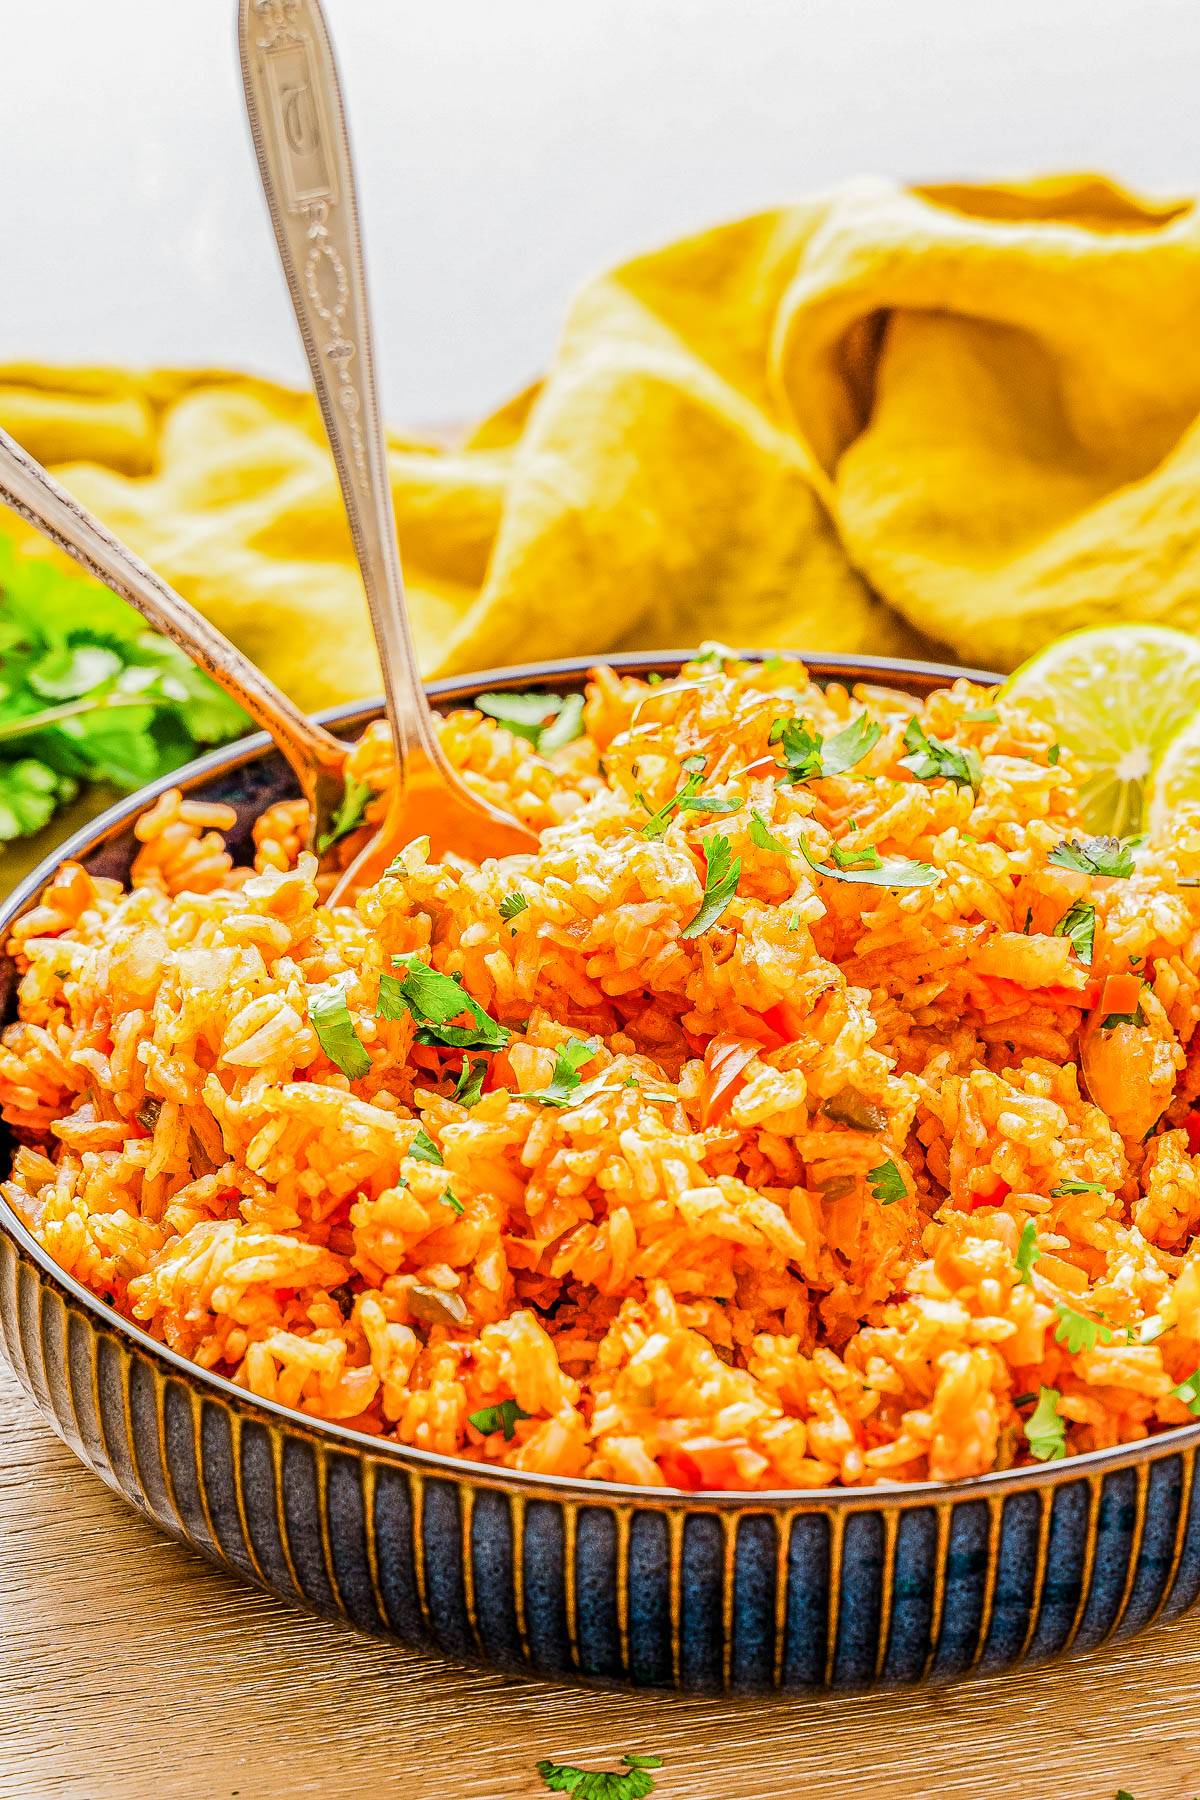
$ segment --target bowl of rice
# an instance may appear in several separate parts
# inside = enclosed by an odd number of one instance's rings
[[[0,1313],[7,1356],[34,1402],[85,1463],[170,1533],[284,1597],[409,1646],[553,1679],[691,1691],[850,1690],[986,1673],[1123,1638],[1187,1610],[1200,1593],[1200,1241],[1200,818],[1135,841],[1089,835],[1080,810],[1081,773],[1045,718],[975,671],[723,650],[696,653],[541,666],[432,685],[446,752],[471,783],[540,832],[538,852],[475,867],[415,841],[354,905],[329,908],[289,772],[263,739],[219,751],[116,807],[67,844],[4,904]],[[333,717],[355,744],[339,828],[348,862],[384,808],[393,762],[378,706]]]

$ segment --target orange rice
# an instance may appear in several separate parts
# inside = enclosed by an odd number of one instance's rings
[[[1048,855],[1081,830],[1074,772],[1046,722],[962,680],[924,705],[875,689],[816,688],[792,660],[750,666],[711,654],[659,686],[595,671],[580,739],[546,756],[473,711],[443,721],[443,743],[473,783],[542,831],[538,854],[469,868],[414,843],[355,908],[322,904],[296,804],[259,820],[257,871],[234,867],[221,838],[233,814],[169,794],[141,819],[130,891],[68,864],[13,932],[21,1011],[0,1048],[0,1105],[20,1144],[4,1194],[60,1265],[160,1340],[258,1395],[413,1446],[533,1471],[649,1485],[757,1490],[968,1477],[1025,1460],[1125,1442],[1190,1420],[1200,1348],[1200,1163],[1192,1104],[1200,1089],[1200,830],[1184,818],[1121,879],[1059,867]],[[466,1057],[484,1090],[473,1105],[454,1098],[465,1052],[424,1042],[414,1016],[376,1017],[380,980],[414,956],[460,981],[507,1041]],[[827,740],[864,711],[883,730],[848,773],[785,782],[776,719],[798,718]],[[337,982],[370,1071],[352,1080],[322,1049],[309,1008]],[[914,713],[927,734],[978,758],[973,785],[905,767],[904,731]],[[741,862],[736,891],[717,919],[691,937],[715,833]],[[851,872],[900,856],[936,870],[933,884],[903,889],[833,878],[834,847]],[[382,791],[391,775],[388,738],[375,726],[355,750],[351,773]],[[730,811],[677,810],[660,837],[644,835],[648,817],[689,784]],[[1078,907],[1095,909],[1091,945],[1062,928]],[[558,1106],[539,1099],[575,1060]]]

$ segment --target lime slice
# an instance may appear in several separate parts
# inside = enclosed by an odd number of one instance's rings
[[[1024,702],[1054,727],[1058,739],[1088,771],[1079,791],[1082,810],[1092,831],[1128,835],[1143,829],[1148,778],[1170,740],[1200,709],[1200,640],[1162,626],[1123,624],[1082,630],[1059,639],[1023,664],[1002,686],[1001,693]]]
[[[1146,791],[1146,823],[1151,833],[1158,833],[1168,824],[1180,803],[1200,801],[1200,712],[1197,712],[1174,736],[1161,754],[1149,780]]]

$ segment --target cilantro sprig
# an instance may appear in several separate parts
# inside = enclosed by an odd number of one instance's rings
[[[681,935],[686,938],[694,938],[709,930],[722,916],[736,893],[741,872],[741,857],[732,858],[730,841],[719,833],[703,839],[706,868],[704,893],[700,909],[682,929]]]
[[[569,1038],[558,1047],[550,1083],[545,1089],[521,1093],[521,1097],[544,1105],[562,1109],[579,1103],[590,1096],[601,1080],[583,1085],[579,1070],[596,1055],[601,1046],[599,1039],[587,1039]]]
[[[370,1073],[371,1059],[358,1034],[349,1012],[344,986],[339,982],[310,995],[308,1015],[324,1054],[351,1080],[358,1080]]]
[[[793,785],[815,779],[829,778],[846,773],[864,759],[881,737],[881,726],[862,713],[840,731],[827,739],[798,719],[776,718],[771,727],[768,742],[781,747],[783,754],[782,774],[778,778],[780,785]]]
[[[532,1415],[521,1408],[514,1398],[509,1398],[498,1404],[486,1407],[468,1415],[469,1422],[487,1436],[501,1429],[507,1442],[515,1437],[516,1421],[529,1419]]]
[[[1018,1271],[1017,1285],[1033,1286],[1032,1275],[1033,1267],[1043,1254],[1036,1246],[1037,1228],[1033,1220],[1027,1220],[1023,1227],[1015,1257],[1015,1264]]]
[[[982,783],[982,766],[977,752],[972,748],[960,750],[946,743],[935,735],[926,733],[916,716],[909,719],[902,741],[907,754],[899,759],[900,765],[921,781],[948,779],[959,787],[970,788],[977,794]]]
[[[486,1058],[470,1059],[464,1054],[462,1060],[462,1066],[453,1097],[458,1103],[466,1108],[473,1108],[482,1098],[484,1081],[487,1075],[488,1065]]]
[[[1053,936],[1068,938],[1073,945],[1080,962],[1088,965],[1092,964],[1096,921],[1096,908],[1090,901],[1077,900],[1053,927]]]
[[[562,697],[550,694],[489,692],[478,696],[475,702],[476,709],[500,723],[513,734],[532,744],[539,754],[547,755],[580,737],[583,731],[584,697],[579,693]]]
[[[752,843],[758,848],[780,855],[788,855],[787,847],[771,832],[765,820],[757,810],[752,810],[749,834]]]
[[[411,1016],[417,1024],[416,1041],[424,1045],[462,1049],[501,1050],[507,1045],[510,1033],[486,1013],[455,978],[434,969],[418,955],[395,959],[400,975],[385,971],[380,975],[376,1016],[395,1021]],[[469,1025],[451,1023],[465,1015],[474,1021]]]
[[[1062,1396],[1059,1390],[1042,1385],[1039,1390],[1038,1402],[1034,1412],[1023,1426],[1032,1456],[1040,1462],[1059,1460],[1066,1455],[1065,1423],[1057,1409]]]
[[[327,831],[318,836],[316,848],[321,855],[335,843],[360,827],[364,823],[366,807],[374,796],[374,791],[369,784],[347,775],[344,784],[343,797]]]
[[[655,1789],[656,1783],[646,1771],[662,1767],[661,1757],[627,1754],[620,1759],[627,1766],[625,1771],[609,1772],[584,1770],[574,1765],[559,1764],[545,1758],[536,1764],[537,1772],[549,1791],[568,1795],[571,1800],[645,1800]]]
[[[905,858],[884,858],[870,845],[849,852],[836,846],[831,852],[835,862],[856,865],[831,867],[822,863],[812,854],[805,839],[800,837],[800,848],[805,859],[818,874],[837,881],[898,889],[927,887],[935,884],[939,878],[938,871],[929,865]]]
[[[1073,871],[1116,878],[1127,878],[1134,873],[1134,860],[1131,846],[1113,835],[1102,835],[1083,840],[1076,838],[1063,840],[1047,854],[1047,863]]]
[[[907,1196],[908,1190],[900,1171],[894,1160],[890,1158],[868,1172],[867,1178],[871,1185],[871,1192],[874,1198],[886,1206],[894,1204]]]
[[[709,814],[730,814],[741,810],[745,804],[744,799],[703,792],[702,787],[706,758],[697,754],[684,759],[681,766],[685,773],[685,781],[659,809],[653,811],[640,789],[635,796],[650,815],[641,829],[641,835],[648,840],[661,839],[675,815],[684,812],[701,812]]]
[[[1112,1329],[1101,1319],[1082,1313],[1062,1301],[1055,1305],[1055,1312],[1059,1322],[1055,1329],[1054,1338],[1057,1343],[1065,1346],[1070,1354],[1075,1355],[1092,1351],[1098,1342],[1106,1345],[1112,1343],[1114,1336]]]

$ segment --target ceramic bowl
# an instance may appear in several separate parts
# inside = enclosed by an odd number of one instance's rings
[[[1123,1639],[1190,1609],[1200,1593],[1200,1492],[1194,1476],[1200,1425],[1171,1431],[1135,1445],[954,1485],[910,1484],[886,1489],[697,1495],[527,1475],[401,1447],[261,1401],[153,1341],[56,1268],[12,1212],[0,1202],[0,1315],[8,1358],[34,1403],[85,1464],[162,1528],[224,1566],[288,1599],[382,1637],[464,1661],[571,1682],[697,1692],[850,1691],[986,1674]],[[251,822],[266,805],[295,791],[289,772],[263,738],[220,751],[121,803],[66,843],[0,908],[0,944],[62,859],[81,859],[93,872],[124,878],[135,850],[131,823],[170,784],[238,809],[232,847],[248,860]],[[923,695],[963,670],[826,656],[807,659],[816,679],[865,680]],[[438,704],[465,703],[485,688],[578,688],[587,665],[573,661],[432,684]],[[613,658],[631,672],[675,673],[681,657]],[[336,729],[351,735],[380,709],[362,705],[331,716]],[[6,1021],[15,1014],[13,966],[0,958],[0,996]]]

